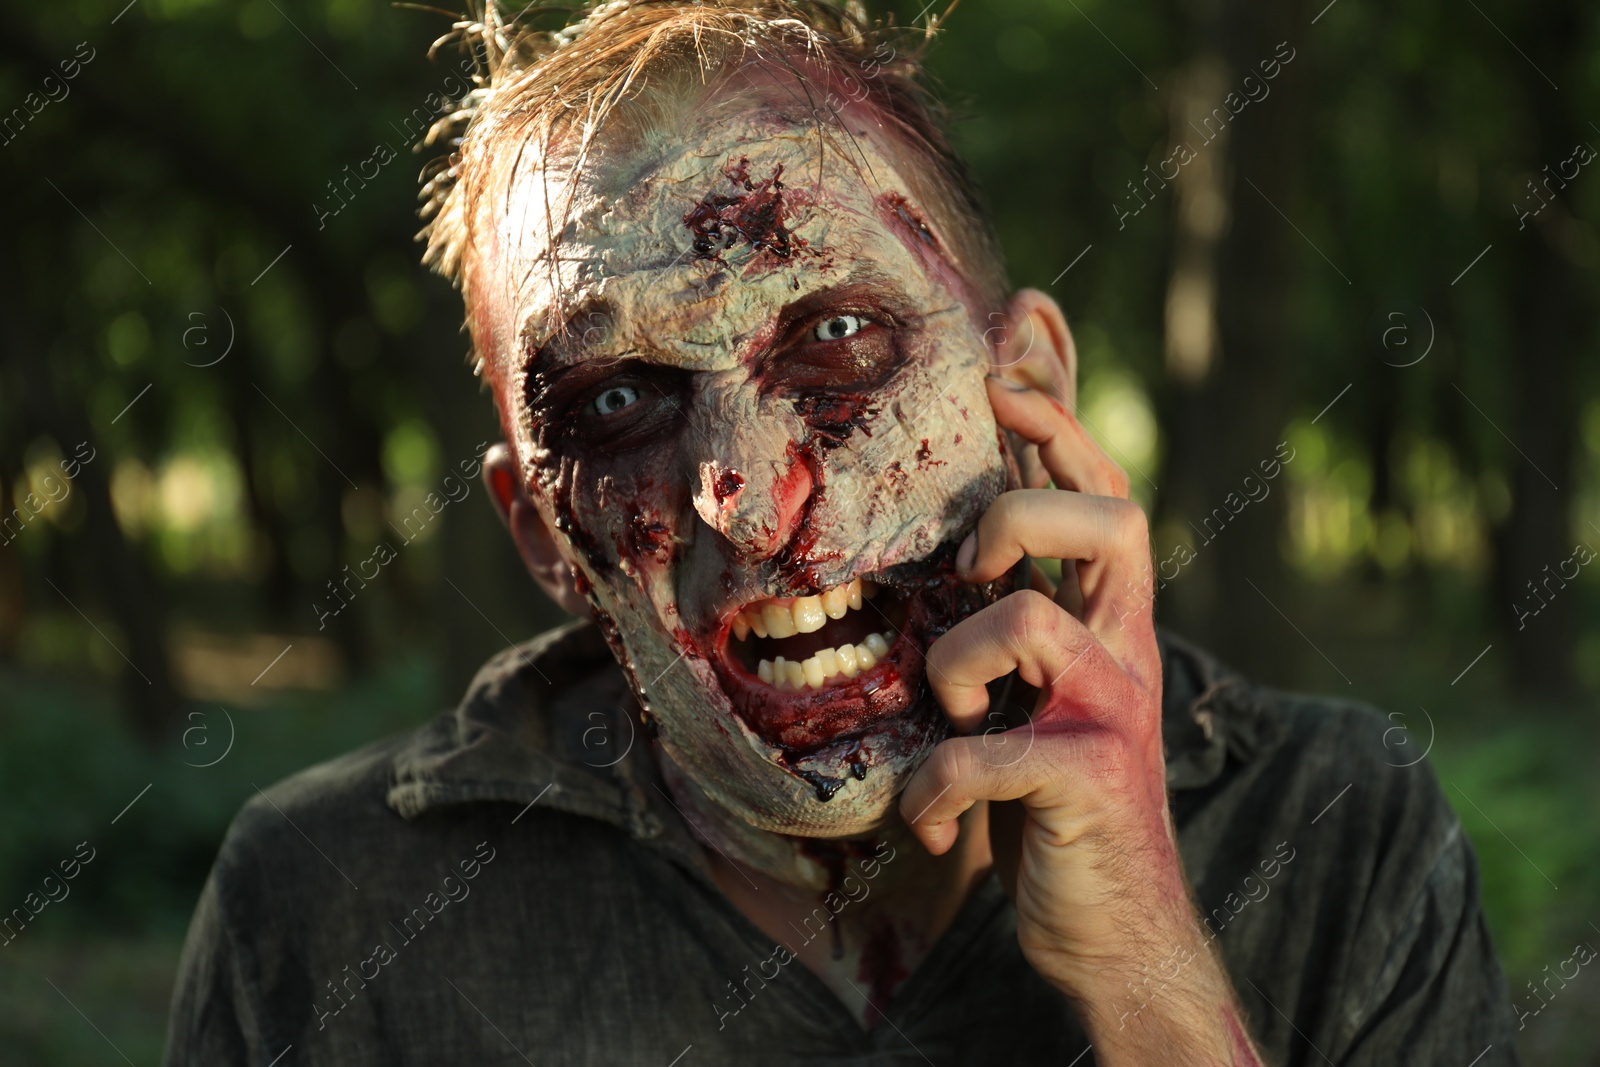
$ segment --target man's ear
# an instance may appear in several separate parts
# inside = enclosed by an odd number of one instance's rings
[[[1022,289],[1013,296],[1003,316],[1003,321],[985,333],[994,346],[989,373],[1041,390],[1056,398],[1070,411],[1075,410],[1078,371],[1076,349],[1069,329],[1060,308],[1052,298],[1037,289]]]
[[[988,374],[1042,391],[1058,400],[1070,412],[1076,410],[1077,358],[1074,341],[1060,308],[1051,297],[1035,289],[1023,289],[1013,296],[1004,315],[991,316],[1004,320],[985,333],[993,348]],[[1007,431],[1007,439],[1017,461],[1023,486],[1038,489],[1051,483],[1039,459],[1036,446]]]
[[[556,536],[525,492],[514,454],[504,442],[499,442],[489,449],[482,462],[482,478],[497,511],[510,532],[519,553],[529,571],[549,598],[570,614],[588,616],[588,602],[578,593],[572,570],[560,552]]]

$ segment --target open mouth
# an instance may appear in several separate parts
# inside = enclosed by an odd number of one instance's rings
[[[924,678],[926,649],[953,625],[1016,587],[1015,574],[978,587],[960,580],[954,571],[955,544],[944,544],[924,558],[903,562],[800,596],[762,598],[725,608],[709,645],[717,651],[708,657],[736,714],[757,735],[780,751],[780,762],[815,787],[818,799],[825,802],[845,783],[842,774],[864,780],[871,766],[907,759],[932,748],[950,729]]]
[[[960,581],[954,574],[952,546],[924,559],[895,565],[803,596],[763,598],[730,608],[722,617],[712,662],[736,713],[761,737],[781,750],[791,766],[827,751],[847,762],[858,778],[879,758],[882,745],[919,744],[943,728],[943,715],[926,690],[923,658],[930,643],[985,602],[985,591]],[[862,744],[867,735],[879,736],[879,742]]]
[[[780,690],[818,690],[846,684],[884,662],[905,621],[904,602],[891,594],[880,597],[880,589],[871,582],[856,578],[814,596],[767,599],[750,604],[736,612],[730,625],[729,655],[748,672],[754,672],[759,681]]]

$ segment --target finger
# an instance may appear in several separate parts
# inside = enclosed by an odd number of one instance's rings
[[[1150,614],[1153,589],[1148,524],[1141,508],[1125,499],[1044,489],[1007,491],[996,498],[958,551],[955,563],[964,580],[987,583],[1001,576],[1025,556],[1076,561],[1077,590],[1083,605],[1076,613],[1095,636],[1109,646],[1121,661],[1146,654],[1136,644],[1138,627],[1129,627],[1129,620],[1141,621]]]
[[[1047,818],[1049,834],[1057,844],[1069,844],[1090,822],[1086,806],[1072,799],[1091,779],[1089,768],[1107,761],[1116,762],[1123,746],[1105,730],[1043,738],[1020,758],[1003,754],[989,736],[953,738],[940,744],[911,779],[901,797],[899,809],[910,830],[935,856],[948,850],[959,835],[959,817],[979,802],[1022,801],[1026,810]],[[1004,735],[1015,741],[1022,729]],[[1089,787],[1103,793],[1102,784]]]
[[[1076,682],[1101,693],[1127,684],[1128,676],[1109,651],[1079,622],[1048,598],[1033,590],[1020,590],[966,618],[933,643],[926,654],[927,678],[935,697],[958,732],[971,730],[981,721],[989,706],[988,683],[1015,671],[1024,682],[1040,690],[1048,689],[1072,671]],[[1069,700],[1054,709],[1054,714],[1074,714],[1078,707]]]
[[[957,553],[957,569],[964,580],[976,583],[992,581],[1004,575],[1025,556],[1048,559],[1094,561],[1135,570],[1149,563],[1148,524],[1142,508],[1126,499],[1050,489],[1019,489],[1002,492],[990,505]],[[1084,596],[1092,596],[1096,590],[1084,583]]]
[[[987,379],[989,398],[999,424],[1037,447],[1041,463],[1057,486],[1096,495],[1127,497],[1129,493],[1129,477],[1106,454],[1076,419],[1057,400],[1045,393],[991,374]]]
[[[952,846],[959,833],[957,819],[980,799],[1010,800],[1020,798],[1030,791],[1025,777],[1013,766],[1002,766],[985,759],[983,737],[952,738],[940,744],[914,775],[901,796],[899,808],[902,816],[913,833],[933,855],[941,855]]]

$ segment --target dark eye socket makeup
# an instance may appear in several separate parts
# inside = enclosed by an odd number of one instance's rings
[[[600,358],[551,367],[542,352],[532,359],[523,390],[535,441],[557,449],[598,445],[617,452],[648,446],[680,420],[691,372],[638,359]]]
[[[545,440],[570,447],[599,446],[621,453],[658,444],[681,419],[694,372],[636,357],[563,360],[562,355],[582,348],[595,331],[575,328],[536,351],[528,363],[525,394],[534,425]],[[833,392],[861,393],[884,387],[908,361],[903,340],[925,318],[898,307],[901,301],[882,293],[878,286],[854,285],[808,295],[785,308],[774,323],[767,342],[754,354],[752,370],[764,394],[802,398]],[[597,314],[591,311],[581,321],[592,322]]]
[[[834,389],[869,390],[883,385],[904,362],[898,355],[897,332],[903,327],[897,320],[877,309],[853,307],[827,310],[792,322],[776,334],[773,342],[755,356],[752,371],[762,393],[769,396],[796,397]]]

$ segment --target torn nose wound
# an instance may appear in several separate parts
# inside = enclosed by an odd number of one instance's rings
[[[740,550],[761,559],[769,558],[791,539],[812,491],[812,479],[806,464],[792,454],[784,460],[759,463],[744,470],[716,461],[704,461],[699,466],[699,486],[692,499],[700,518]]]

